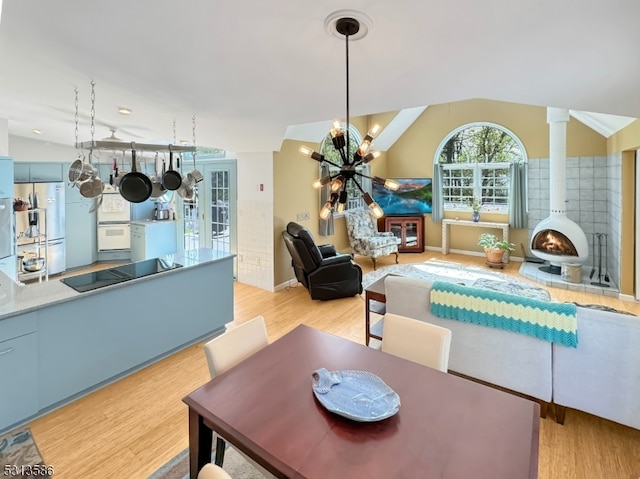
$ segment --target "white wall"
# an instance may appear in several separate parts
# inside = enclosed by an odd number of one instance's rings
[[[13,135],[9,135],[8,154],[16,162],[47,162],[68,163],[69,165],[77,158],[78,152],[72,145],[64,145],[36,140]]]
[[[259,153],[237,153],[238,209],[238,281],[271,291],[274,291],[274,256],[273,233],[273,152],[263,152]],[[262,183],[263,189],[259,190]]]
[[[0,118],[0,156],[10,156],[9,153],[8,140],[9,142],[8,127],[8,120]]]

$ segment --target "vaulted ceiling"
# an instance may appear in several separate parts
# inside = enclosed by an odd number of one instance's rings
[[[483,98],[543,106],[569,108],[596,127],[606,136],[631,120],[605,116],[640,117],[640,54],[639,2],[635,0],[418,0],[331,0],[233,0],[112,0],[101,2],[82,0],[4,0],[0,25],[0,118],[8,118],[10,134],[74,145],[74,88],[79,88],[80,141],[90,139],[90,81],[95,80],[95,139],[108,137],[112,128],[120,139],[139,141],[173,141],[173,120],[176,124],[176,140],[193,140],[192,117],[195,113],[197,144],[244,152],[277,150],[289,129],[344,116],[345,76],[344,41],[329,34],[324,20],[336,10],[351,9],[366,14],[372,25],[364,39],[350,42],[351,114],[358,115],[406,109],[472,98]],[[133,109],[129,117],[116,113],[118,105]],[[36,138],[32,129],[43,130]]]

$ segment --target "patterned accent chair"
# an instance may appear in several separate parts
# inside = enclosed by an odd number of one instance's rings
[[[390,232],[378,232],[377,223],[370,213],[368,208],[357,208],[344,211],[344,215],[346,222],[350,245],[352,250],[352,254],[358,254],[372,258],[374,271],[376,268],[376,259],[381,256],[395,254],[395,262],[398,263],[398,242],[396,237]]]

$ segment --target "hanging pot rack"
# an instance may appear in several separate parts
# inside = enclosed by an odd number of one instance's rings
[[[158,144],[144,143],[123,141],[101,140],[90,140],[88,141],[81,142],[75,146],[84,149],[93,150],[130,151],[134,145],[136,151],[162,152],[168,152],[170,148],[174,152],[195,152],[197,147],[190,145],[180,145]]]

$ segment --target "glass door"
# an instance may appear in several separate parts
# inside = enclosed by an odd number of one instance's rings
[[[415,248],[418,244],[418,226],[419,228],[418,222],[414,221],[406,221],[404,231],[404,247],[410,247]]]
[[[237,253],[237,198],[236,165],[235,160],[216,160],[198,165],[204,178],[196,187],[196,193],[192,201],[182,201],[182,245],[185,250],[205,247],[229,253]],[[237,267],[237,262],[234,262],[234,271]]]

